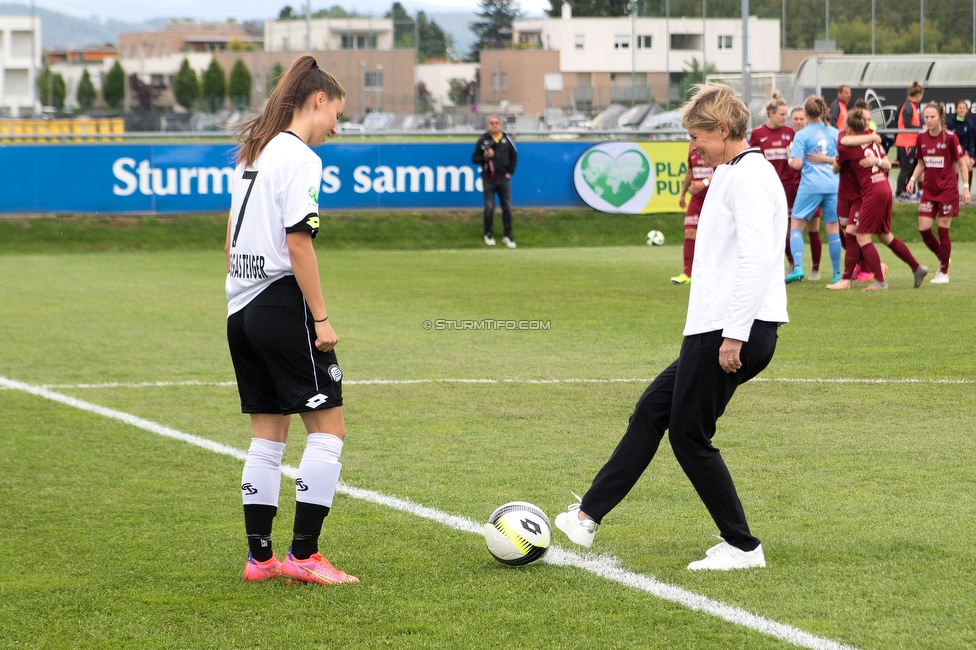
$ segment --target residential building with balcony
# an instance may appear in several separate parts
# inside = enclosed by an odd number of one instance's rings
[[[0,16],[0,117],[30,117],[40,110],[39,101],[36,96],[36,76],[41,68],[41,21],[39,17],[21,16]]]
[[[302,19],[264,21],[264,31],[265,49],[269,52],[292,52],[303,53],[308,50],[320,51],[337,50],[382,50],[386,51],[394,49],[394,32],[392,19],[368,18],[330,18],[306,20]]]
[[[496,111],[503,101],[512,113],[543,114],[552,107],[586,114],[595,112],[612,103],[628,104],[653,102],[679,101],[678,85],[692,65],[714,67],[720,72],[739,72],[742,64],[742,21],[738,19],[650,18],[572,18],[568,4],[563,4],[563,18],[514,21],[510,48],[481,51],[481,98]],[[779,21],[750,17],[748,22],[749,60],[753,72],[774,72],[780,68],[780,40]]]

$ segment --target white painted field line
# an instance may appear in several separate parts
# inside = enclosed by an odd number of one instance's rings
[[[582,554],[552,546],[545,558],[546,563],[558,566],[571,566],[657,597],[788,642],[798,647],[816,650],[857,650],[850,646],[819,637],[794,627],[776,622],[676,586],[661,582],[653,577],[621,569],[616,558],[605,555]],[[0,387],[24,392],[125,423],[163,436],[180,440],[207,450],[245,460],[246,451],[167,427],[131,414],[100,406],[41,387],[16,381],[0,376]],[[434,521],[463,532],[483,535],[483,525],[467,518],[453,515],[403,499],[340,483],[338,491],[349,496]],[[282,473],[293,480],[298,477],[297,467],[285,465]]]
[[[609,378],[605,379],[583,378],[551,379],[499,379],[473,378],[409,379],[392,379],[344,380],[342,384],[351,386],[433,384],[439,383],[476,384],[506,384],[511,383],[537,385],[589,383],[650,383],[650,378]],[[898,379],[876,378],[777,378],[757,377],[751,382],[818,384],[866,384],[873,385],[906,384],[963,385],[976,384],[976,380],[956,379],[924,379],[910,378]],[[236,386],[236,381],[214,381],[186,380],[182,381],[77,383],[73,384],[45,384],[40,387],[53,389],[143,388],[193,386],[214,386],[223,387]]]

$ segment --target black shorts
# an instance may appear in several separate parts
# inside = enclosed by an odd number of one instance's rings
[[[313,319],[294,276],[288,276],[270,285],[244,308],[228,317],[227,336],[241,400],[242,413],[291,414],[342,406],[341,373],[334,351],[322,352],[313,345],[316,338]]]

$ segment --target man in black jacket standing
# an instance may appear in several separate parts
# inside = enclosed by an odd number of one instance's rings
[[[484,236],[486,245],[495,246],[493,231],[494,196],[497,191],[502,211],[504,231],[503,242],[508,248],[517,248],[512,233],[511,200],[511,189],[510,180],[515,171],[517,163],[517,149],[510,135],[501,131],[501,119],[497,116],[491,116],[487,123],[487,131],[481,136],[476,144],[472,158],[472,163],[482,165],[482,175],[484,202]]]

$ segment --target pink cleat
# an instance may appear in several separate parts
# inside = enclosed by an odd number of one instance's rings
[[[262,562],[257,562],[249,552],[243,575],[244,581],[262,581],[274,579],[282,575],[281,565],[275,553],[269,560]]]
[[[287,558],[281,565],[281,571],[290,585],[297,582],[330,585],[336,585],[346,583],[360,583],[358,578],[334,568],[329,561],[317,552],[304,561],[294,558],[293,554],[289,551]]]

